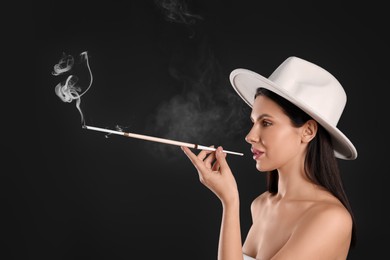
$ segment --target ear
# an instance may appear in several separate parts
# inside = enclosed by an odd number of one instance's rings
[[[318,127],[318,123],[314,120],[310,119],[301,127],[303,127],[302,136],[302,142],[307,143],[311,141],[316,135]]]

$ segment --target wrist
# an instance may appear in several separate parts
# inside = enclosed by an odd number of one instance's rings
[[[231,198],[230,198],[226,200],[221,200],[222,205],[224,210],[234,210],[239,209],[240,204],[239,197],[240,196],[236,196]]]

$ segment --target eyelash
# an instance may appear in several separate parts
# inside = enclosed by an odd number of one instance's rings
[[[266,120],[264,120],[260,122],[263,127],[267,127],[272,125],[272,123]],[[254,123],[251,119],[252,123],[253,125]]]
[[[262,126],[266,127],[272,125],[272,123],[268,121],[265,120],[261,122],[262,124]]]

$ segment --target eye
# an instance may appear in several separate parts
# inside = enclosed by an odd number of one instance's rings
[[[266,127],[272,125],[272,123],[266,120],[263,120],[262,122],[262,126]]]

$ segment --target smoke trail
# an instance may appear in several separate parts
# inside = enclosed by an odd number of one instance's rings
[[[188,2],[183,0],[154,0],[155,4],[159,7],[160,7],[164,15],[164,18],[169,21],[177,23],[183,23],[181,24],[191,25],[195,24],[197,20],[202,20],[203,18],[202,16],[190,13],[188,5]]]
[[[85,121],[83,113],[80,106],[81,102],[81,96],[85,94],[90,88],[93,82],[93,78],[89,63],[88,55],[86,51],[80,54],[80,61],[79,63],[82,70],[85,65],[87,67],[89,75],[89,83],[87,87],[83,90],[83,85],[78,83],[80,77],[73,74],[67,76],[66,80],[61,82],[56,85],[55,90],[56,95],[64,102],[70,103],[75,100],[77,108],[80,114],[81,118],[81,124],[85,126]],[[52,75],[57,76],[69,74],[75,70],[74,59],[72,55],[66,55],[64,52],[58,63],[54,65]]]
[[[189,41],[178,40],[174,47],[168,71],[172,77],[180,83],[181,93],[164,102],[158,107],[156,112],[148,121],[148,131],[154,132],[160,137],[205,145],[220,145],[224,144],[228,145],[227,141],[240,136],[247,130],[249,110],[234,91],[226,75],[222,72],[222,68],[209,43],[207,37],[198,30],[197,37],[191,37]],[[164,15],[166,20],[193,26],[189,19],[200,16],[192,15],[185,1],[175,0],[157,1],[165,10]],[[176,147],[150,144],[148,151],[165,160],[174,160],[178,151]]]
[[[236,93],[234,93],[227,78],[222,72],[217,60],[208,48],[208,51],[202,50],[204,52],[203,58],[197,61],[193,61],[190,71],[183,71],[183,66],[177,67],[172,64],[170,71],[172,76],[182,83],[183,88],[181,93],[173,97],[159,106],[155,115],[149,119],[149,127],[159,135],[166,138],[191,142],[196,142],[203,145],[216,145],[221,144],[227,140],[235,138],[241,135],[245,129],[246,125],[244,120],[247,120],[249,112],[244,105]],[[156,146],[159,155],[163,154],[168,157],[178,150],[174,147],[162,146]]]
[[[161,11],[165,20],[176,24],[183,25],[189,30],[189,38],[195,38],[195,32],[194,27],[198,22],[203,20],[204,18],[200,15],[192,13],[190,11],[189,5],[187,0],[154,0],[154,2]]]
[[[117,124],[114,126],[114,130],[121,132],[126,132],[129,127],[126,126],[122,126]],[[113,133],[109,133],[105,135],[105,138],[109,138],[112,134]],[[109,129],[109,127],[107,127],[105,128]]]
[[[74,60],[73,56],[69,55],[66,55],[64,52],[60,60],[57,64],[54,65],[54,70],[52,73],[52,75],[56,75],[54,76],[60,75],[72,69],[74,64]]]

